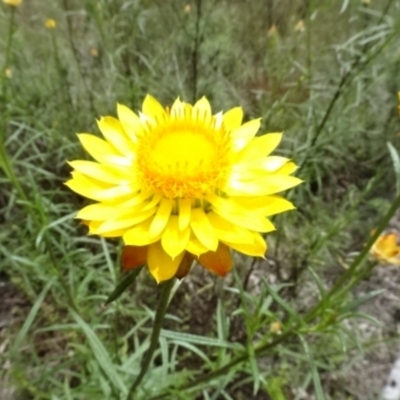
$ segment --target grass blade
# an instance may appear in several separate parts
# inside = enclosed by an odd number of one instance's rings
[[[87,338],[90,346],[97,361],[99,365],[110,382],[115,388],[120,390],[122,393],[127,394],[127,389],[121,378],[118,373],[106,349],[96,334],[88,324],[74,311],[70,310],[71,314],[82,330]]]
[[[142,267],[137,267],[139,268],[136,268],[130,273],[123,278],[117,285],[112,293],[110,294],[105,303],[106,305],[109,304],[119,298],[124,292],[136,279],[140,272],[141,271]]]

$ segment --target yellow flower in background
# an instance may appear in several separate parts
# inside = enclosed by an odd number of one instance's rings
[[[400,92],[397,93],[398,99],[398,103],[400,104]],[[398,114],[400,118],[400,105],[398,107]],[[397,136],[399,136],[398,134]]]
[[[393,232],[387,232],[381,234],[373,245],[370,250],[370,254],[379,261],[384,263],[393,265],[400,266],[400,251],[399,238],[397,234]]]
[[[274,24],[269,28],[268,32],[268,36],[270,37],[278,34],[277,28],[275,24]]]
[[[4,4],[5,4],[16,7],[20,5],[22,2],[22,0],[2,0]]]
[[[305,30],[305,25],[303,20],[299,20],[296,24],[294,28],[295,31],[298,32],[304,32]]]
[[[44,24],[46,28],[51,29],[55,29],[57,25],[56,21],[53,19],[49,18],[47,19],[46,19]]]
[[[13,75],[12,70],[10,68],[6,68],[4,71],[4,75],[8,78],[11,79]]]
[[[122,237],[126,246],[123,255],[125,269],[133,268],[146,263],[151,273],[158,282],[187,274],[194,259],[207,269],[223,276],[232,268],[231,249],[250,256],[264,257],[267,247],[261,233],[276,230],[268,217],[294,208],[293,204],[276,194],[302,183],[298,178],[290,176],[297,168],[294,163],[283,157],[269,155],[281,141],[282,133],[273,133],[256,137],[260,124],[260,118],[242,124],[243,110],[239,107],[213,115],[208,100],[204,97],[193,105],[183,102],[178,98],[170,108],[163,108],[156,99],[148,95],[138,115],[125,106],[117,105],[118,119],[107,116],[98,121],[98,127],[106,140],[84,133],[77,135],[83,146],[96,162],[80,160],[69,162],[73,169],[72,178],[65,184],[81,195],[97,202],[82,209],[76,215],[89,226],[89,233],[107,237]]]
[[[99,54],[97,48],[93,47],[90,50],[90,52],[91,56],[95,58],[96,56],[97,58]]]

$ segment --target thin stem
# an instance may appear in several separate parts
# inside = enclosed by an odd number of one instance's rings
[[[73,58],[77,66],[77,68],[81,81],[83,84],[89,103],[90,108],[92,113],[97,114],[94,104],[93,97],[86,79],[84,75],[82,70],[81,65],[79,58],[79,54],[78,50],[75,45],[73,38],[73,28],[71,22],[70,17],[67,15],[66,20],[67,20],[67,24],[68,40],[70,45]],[[63,6],[66,14],[68,14],[69,9],[67,0],[63,0]]]
[[[134,400],[133,396],[136,390],[142,381],[147,372],[152,360],[154,353],[158,346],[159,337],[164,317],[169,304],[170,294],[174,284],[175,278],[173,278],[165,282],[160,285],[160,295],[156,312],[151,336],[149,348],[147,350],[141,365],[141,370],[134,382],[133,382],[127,397],[127,400]]]
[[[194,103],[197,99],[197,95],[198,87],[197,89],[198,81],[198,67],[199,49],[201,41],[200,32],[200,23],[202,15],[202,0],[197,0],[196,5],[196,20],[195,29],[194,46],[192,54],[192,75],[193,73],[192,82],[193,86],[192,87],[192,99]]]
[[[61,60],[58,49],[56,37],[54,28],[53,30],[52,28],[51,32],[51,39],[54,55],[56,66],[59,73],[61,77],[61,83],[64,87],[65,86],[63,90],[61,90],[62,94],[66,96],[66,102],[70,105],[72,112],[73,110],[73,103],[70,91],[67,72],[62,63]]]
[[[9,110],[7,106],[8,103],[7,94],[6,70],[10,63],[11,55],[12,42],[14,29],[15,11],[15,7],[10,7],[10,20],[7,41],[5,56],[3,67],[0,72],[1,80],[1,87],[0,106],[2,102],[5,108],[3,112],[3,116],[4,120],[3,129],[0,128],[0,141],[5,140]]]

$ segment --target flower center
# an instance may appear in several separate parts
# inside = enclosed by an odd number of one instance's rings
[[[176,122],[168,126],[158,127],[152,129],[140,138],[137,154],[138,170],[144,184],[155,191],[170,199],[179,198],[201,198],[215,190],[225,179],[228,165],[228,153],[229,148],[227,137],[224,130],[220,130],[201,125],[197,120],[197,125],[182,121]]]

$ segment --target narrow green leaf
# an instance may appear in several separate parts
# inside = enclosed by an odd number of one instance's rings
[[[348,303],[342,308],[340,310],[339,314],[343,314],[355,309],[369,300],[374,298],[376,297],[385,291],[385,289],[378,289],[356,299]]]
[[[232,349],[243,350],[244,348],[240,343],[234,343],[223,340],[202,336],[186,333],[178,332],[162,329],[161,332],[161,336],[179,342],[185,342],[194,344],[199,345],[217,347],[231,348]]]
[[[307,356],[311,372],[312,378],[314,385],[315,393],[317,400],[325,400],[318,370],[312,354],[306,341],[301,334],[299,337],[302,343],[304,349]]]
[[[121,378],[118,373],[106,349],[96,334],[88,324],[74,311],[70,309],[71,314],[78,324],[84,333],[86,337],[93,352],[94,356],[105,375],[113,386],[120,391],[125,394],[127,393],[127,389]]]
[[[302,318],[300,316],[283,298],[270,286],[266,280],[264,280],[264,283],[268,291],[268,292],[271,296],[283,309],[287,311],[290,316],[294,319],[299,322],[302,322]]]
[[[142,268],[143,267],[138,267],[124,277],[117,285],[113,291],[109,296],[104,304],[108,304],[114,301],[120,297],[124,292],[136,279],[140,272]]]
[[[42,303],[50,288],[54,282],[52,279],[44,288],[38,297],[30,311],[21,329],[18,334],[10,351],[12,358],[20,348],[28,332],[31,327],[38,312]]]

